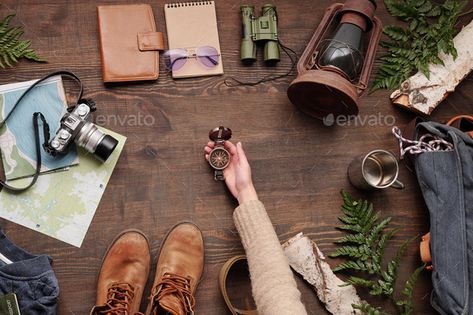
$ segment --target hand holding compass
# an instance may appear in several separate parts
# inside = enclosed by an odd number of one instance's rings
[[[224,180],[231,194],[238,200],[239,204],[253,200],[259,200],[252,181],[251,168],[241,143],[240,142],[235,145],[228,140],[217,139],[219,131],[222,136],[227,139],[231,136],[231,131],[227,128],[219,127],[210,131],[209,136],[211,140],[204,148],[204,154],[206,159],[215,171],[215,180]],[[220,168],[223,166],[222,170],[215,169],[214,164],[220,165],[216,168]],[[211,159],[212,153],[214,153],[214,159]],[[228,157],[228,164],[226,162]]]

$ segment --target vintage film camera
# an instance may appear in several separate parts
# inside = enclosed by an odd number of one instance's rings
[[[276,7],[271,4],[267,4],[262,7],[262,12],[260,17],[255,17],[254,14],[255,7],[250,5],[242,5],[240,8],[242,16],[242,38],[240,54],[241,62],[250,63],[256,60],[257,43],[264,42],[264,61],[268,63],[275,63],[280,61],[280,54],[277,27],[277,16]]]
[[[72,110],[64,115],[61,120],[61,124],[55,136],[50,143],[45,145],[46,150],[50,155],[66,154],[69,146],[73,141],[79,146],[91,153],[102,162],[105,162],[118,144],[117,140],[111,136],[104,133],[98,129],[96,125],[91,122],[87,121],[90,113],[96,110],[95,102],[82,99]]]

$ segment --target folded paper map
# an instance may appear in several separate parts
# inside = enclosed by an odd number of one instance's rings
[[[70,167],[68,171],[45,174],[39,177],[35,185],[27,191],[17,194],[12,194],[3,189],[0,193],[0,217],[40,232],[80,248],[92,220],[124,145],[127,138],[103,128],[99,128],[104,132],[116,138],[119,142],[113,153],[104,164],[82,149],[78,149],[78,154],[81,161],[79,165]],[[22,186],[31,179],[26,178],[13,181],[14,185]]]
[[[44,115],[50,127],[50,135],[52,139],[60,125],[60,120],[66,111],[67,104],[61,77],[57,76],[51,78],[40,84],[28,93],[9,118],[6,124],[0,130],[0,147],[5,174],[5,178],[9,180],[31,176],[35,173],[36,161],[36,152],[34,130],[32,122],[33,113],[40,112]],[[25,82],[9,84],[0,86],[0,120],[3,120],[12,109],[14,104],[27,88],[35,82],[34,80]],[[79,162],[75,148],[73,146],[70,151],[65,155],[53,157],[41,150],[42,165],[41,169],[42,173],[54,170],[63,169]],[[43,131],[40,126],[41,142]]]

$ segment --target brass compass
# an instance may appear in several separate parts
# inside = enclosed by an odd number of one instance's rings
[[[230,139],[232,134],[231,129],[221,126],[211,130],[209,133],[210,140],[214,141],[215,146],[209,155],[209,165],[213,168],[215,172],[214,177],[215,180],[224,180],[223,170],[229,165],[231,159],[230,154],[224,147],[225,141]]]

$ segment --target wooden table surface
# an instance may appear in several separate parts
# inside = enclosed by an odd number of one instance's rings
[[[396,151],[398,145],[390,132],[393,123],[402,127],[415,115],[394,107],[388,101],[389,90],[378,91],[361,99],[360,118],[347,125],[328,127],[302,113],[291,104],[286,95],[288,85],[294,76],[254,87],[227,88],[222,81],[227,75],[247,80],[285,72],[291,64],[285,55],[277,68],[265,67],[260,57],[254,66],[244,67],[239,60],[240,28],[239,2],[216,0],[220,38],[225,75],[221,77],[209,77],[174,80],[162,69],[158,81],[129,83],[106,86],[102,83],[97,31],[96,5],[102,4],[130,3],[134,1],[41,0],[6,0],[0,7],[0,17],[12,12],[18,13],[12,23],[24,25],[25,38],[33,40],[33,47],[49,62],[43,64],[23,61],[12,69],[0,70],[0,84],[35,79],[55,70],[69,69],[79,75],[85,85],[85,94],[98,104],[98,114],[122,119],[110,119],[104,126],[129,137],[81,248],[74,247],[4,220],[0,220],[1,225],[12,240],[32,253],[46,253],[54,259],[53,266],[60,284],[59,314],[87,314],[95,300],[96,279],[105,250],[113,238],[122,230],[133,228],[143,230],[151,240],[153,259],[157,255],[163,236],[170,227],[180,220],[192,220],[200,226],[205,237],[206,261],[203,279],[196,294],[197,314],[227,314],[226,308],[218,288],[218,273],[223,263],[232,256],[244,253],[232,219],[232,211],[236,204],[223,184],[213,180],[212,172],[203,158],[202,151],[211,128],[220,125],[232,127],[234,141],[242,141],[252,166],[254,182],[260,198],[264,202],[281,242],[302,231],[317,243],[326,254],[335,248],[333,241],[342,234],[334,229],[341,204],[340,189],[346,189],[357,197],[368,197],[384,216],[393,216],[392,226],[400,228],[387,255],[394,255],[394,249],[409,237],[426,233],[429,225],[427,211],[414,175],[402,166],[399,177],[407,186],[403,191],[391,189],[366,194],[351,188],[345,172],[349,162],[356,156],[378,148]],[[279,32],[283,42],[301,54],[331,0],[275,1],[279,15]],[[432,120],[443,121],[454,115],[473,112],[473,83],[470,75],[432,115]],[[434,314],[429,302],[431,287],[429,271],[421,275],[415,294],[416,314]],[[304,301],[310,314],[323,314],[327,313],[310,288],[298,278]],[[402,281],[420,264],[417,241],[409,247],[401,268]],[[144,1],[152,4],[158,29],[165,32],[163,1]],[[385,24],[397,23],[380,3],[377,14]],[[128,120],[139,115],[154,117],[154,123],[138,125]],[[266,2],[254,0],[258,8]],[[390,303],[378,301],[380,306]],[[333,267],[337,262],[329,259]]]

